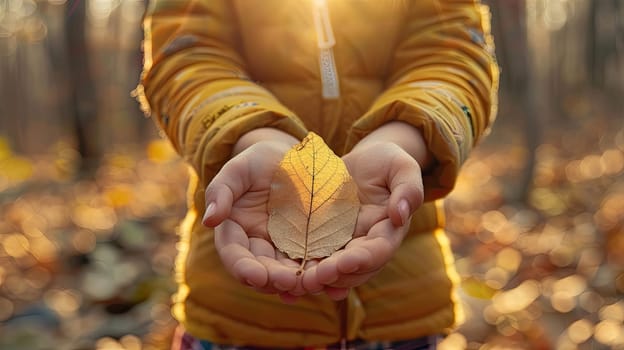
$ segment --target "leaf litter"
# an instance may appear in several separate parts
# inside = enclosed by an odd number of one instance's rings
[[[506,200],[507,189],[514,188],[526,154],[519,141],[499,130],[474,151],[446,205],[447,225],[462,283],[459,291],[467,321],[441,343],[440,349],[624,349],[624,210],[624,131],[618,122],[599,124],[591,127],[549,129],[548,140],[537,149],[536,172],[527,205]],[[175,230],[185,210],[185,189],[187,168],[160,140],[143,150],[108,153],[93,179],[73,180],[75,157],[67,145],[56,146],[51,154],[39,156],[16,155],[3,145],[0,162],[17,157],[21,165],[14,174],[10,168],[0,168],[0,349],[49,349],[51,344],[60,349],[138,349],[167,348],[174,324],[169,313],[170,297],[175,287],[171,278],[176,241]]]

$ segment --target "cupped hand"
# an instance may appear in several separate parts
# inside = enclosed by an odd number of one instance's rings
[[[409,228],[409,219],[412,214],[423,203],[423,186],[420,166],[413,157],[396,144],[389,142],[363,144],[342,158],[358,187],[361,206],[353,239],[342,249],[328,257],[313,264],[305,271],[302,282],[304,289],[312,293],[324,291],[332,298],[338,300],[346,297],[350,288],[363,284],[379,272],[392,257],[399,247]]]
[[[215,244],[219,255],[227,271],[242,283],[264,293],[280,294],[287,302],[294,295],[302,294],[297,274],[298,263],[290,259],[274,247],[267,232],[268,213],[267,208],[272,176],[290,145],[282,142],[270,141],[261,141],[250,146],[227,162],[206,188],[206,210],[203,220],[204,225],[215,228]]]

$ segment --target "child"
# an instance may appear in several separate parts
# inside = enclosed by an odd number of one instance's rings
[[[475,0],[152,0],[145,21],[145,67],[139,92],[144,109],[151,114],[181,155],[193,166],[188,214],[183,226],[177,268],[178,291],[174,298],[173,313],[181,325],[173,349],[318,349],[333,348],[382,349],[434,349],[438,338],[462,320],[455,293],[457,278],[443,224],[442,211],[438,201],[452,190],[458,171],[473,147],[487,131],[495,115],[498,74],[489,30],[487,10]],[[357,185],[362,205],[352,242],[329,257],[308,263],[302,276],[296,274],[299,263],[289,259],[272,245],[267,233],[267,201],[272,175],[286,151],[314,130],[342,158]]]

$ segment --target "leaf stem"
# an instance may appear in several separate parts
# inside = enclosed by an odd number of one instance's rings
[[[313,203],[315,186],[316,164],[316,154],[315,143],[311,141],[312,153],[313,154],[312,161],[312,172],[311,170],[312,177],[311,181],[310,194],[309,207],[306,224],[305,235],[305,251],[300,268],[297,272],[297,275],[301,275],[306,262],[308,259],[308,240],[310,223],[313,210]]]
[[[300,266],[296,273],[297,276],[299,276],[303,273],[304,267],[306,263],[305,256],[304,259],[303,258]],[[307,252],[306,253],[307,255]]]

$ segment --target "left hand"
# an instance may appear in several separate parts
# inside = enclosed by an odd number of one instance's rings
[[[319,262],[310,264],[303,274],[303,288],[312,293],[324,291],[333,299],[338,300],[345,298],[351,288],[361,285],[378,273],[393,256],[408,231],[410,216],[423,204],[423,189],[421,169],[415,158],[393,142],[374,142],[357,146],[349,153],[342,158],[358,187],[358,193],[361,205],[353,238],[345,247]]]

